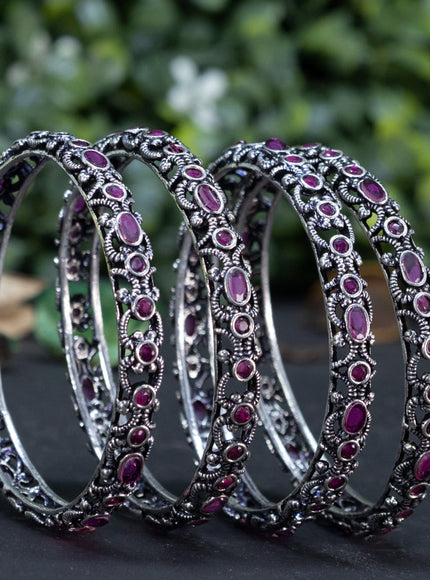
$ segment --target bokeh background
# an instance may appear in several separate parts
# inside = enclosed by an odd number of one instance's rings
[[[36,129],[67,130],[92,142],[112,131],[136,125],[169,130],[207,162],[236,140],[259,141],[275,135],[293,145],[316,140],[344,150],[374,172],[402,204],[404,214],[413,222],[421,246],[430,251],[430,4],[429,0],[283,0],[180,0],[41,0],[16,0],[3,4],[0,19],[0,146],[5,149],[12,141]],[[8,255],[8,269],[52,281],[54,271],[48,265],[53,254],[52,240],[55,230],[57,207],[51,200],[59,196],[57,180],[41,178],[38,194],[28,198],[19,213],[13,246]],[[161,286],[168,284],[168,272],[174,256],[178,217],[166,194],[154,182],[150,202],[145,204],[145,228],[153,240],[164,248],[159,259]],[[301,268],[310,255],[304,246],[299,224],[288,212],[276,225],[274,255],[281,253],[289,268]],[[274,289],[282,288],[274,259]],[[296,283],[293,292],[306,290]],[[49,312],[49,299],[42,308]],[[304,286],[312,281],[303,277]]]

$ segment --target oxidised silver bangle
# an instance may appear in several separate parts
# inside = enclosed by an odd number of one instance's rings
[[[114,292],[122,286],[118,269],[122,270],[131,251],[146,253],[145,237],[140,227],[140,217],[131,211],[132,198],[129,191],[122,183],[120,176],[106,157],[95,150],[91,144],[64,133],[35,132],[17,142],[0,157],[1,200],[2,206],[0,235],[1,245],[0,254],[3,260],[16,213],[26,192],[36,176],[48,161],[54,161],[64,170],[80,194],[79,210],[88,205],[90,212],[87,219],[95,226],[101,237]],[[46,526],[55,526],[71,531],[89,531],[108,523],[111,511],[122,504],[133,489],[135,481],[142,471],[146,449],[135,449],[131,443],[134,424],[131,420],[123,421],[123,409],[114,403],[108,408],[105,438],[99,454],[100,461],[93,476],[83,491],[72,502],[61,498],[50,488],[31,462],[22,445],[0,390],[0,477],[4,493],[21,513]],[[128,336],[125,323],[131,314],[130,308],[120,305],[117,310],[120,350],[123,355],[118,391],[119,400],[130,397],[133,389],[131,375],[139,377],[143,369],[136,356],[143,341],[136,335]],[[64,280],[78,277],[79,263],[67,257],[62,246],[59,259]],[[129,411],[138,424],[149,421],[156,402],[154,390],[154,398],[144,411],[135,404]],[[88,344],[76,337],[74,348],[81,369],[85,369],[85,361],[89,353]],[[131,247],[123,227],[126,220],[133,224],[136,237]],[[127,271],[128,282],[140,285],[140,278]],[[155,381],[151,380],[154,389],[160,379],[154,375]],[[79,379],[85,384],[86,378],[83,372]],[[133,352],[129,357],[124,356],[128,348]],[[66,327],[65,332],[66,337],[70,329]],[[78,205],[72,209],[78,213]]]
[[[339,499],[357,463],[356,459],[368,432],[369,420],[368,406],[371,402],[370,381],[374,365],[369,351],[373,338],[370,330],[371,312],[370,300],[359,272],[360,258],[353,248],[354,235],[349,220],[342,214],[340,204],[324,179],[297,155],[289,155],[280,139],[270,139],[266,142],[250,145],[241,142],[228,150],[210,166],[216,179],[226,193],[229,206],[233,208],[238,221],[238,229],[247,245],[247,257],[252,265],[253,281],[260,278],[261,314],[257,319],[263,355],[258,367],[261,374],[262,392],[259,412],[270,434],[283,440],[277,449],[291,472],[295,475],[297,486],[289,496],[275,504],[263,497],[247,474],[225,511],[233,519],[263,531],[291,535],[301,523],[326,510]],[[328,405],[319,442],[314,441],[300,412],[286,377],[275,334],[271,308],[268,273],[268,262],[271,227],[277,205],[283,196],[290,201],[305,227],[315,254],[322,284],[328,320],[331,359]],[[191,243],[185,238],[178,288],[186,287],[179,298],[179,291],[176,297],[176,328],[181,385],[189,435],[199,453],[207,435],[210,401],[207,395],[211,388],[210,375],[205,360],[204,330],[205,326],[204,301],[196,268],[186,255]],[[187,331],[183,324],[189,311],[200,311],[199,330],[190,342],[184,341]],[[195,373],[188,360],[196,360],[199,372]]]
[[[202,269],[205,281],[203,290],[209,295],[211,326],[206,334],[212,363],[210,371],[215,379],[211,423],[198,466],[187,490],[178,499],[167,492],[146,469],[130,501],[130,507],[153,523],[169,528],[205,521],[224,506],[236,487],[248,454],[248,446],[252,439],[256,421],[255,407],[259,398],[259,375],[255,367],[259,352],[255,339],[256,298],[249,281],[250,271],[242,256],[244,246],[232,227],[232,213],[225,210],[225,196],[198,159],[176,139],[164,132],[145,129],[133,129],[111,135],[97,143],[97,148],[111,160],[120,171],[135,158],[150,167],[166,186],[180,210],[194,241],[193,260],[197,267]],[[90,402],[81,396],[77,400],[84,424],[96,453],[102,447],[104,439],[103,425],[108,415],[104,401],[114,396],[101,328],[101,315],[92,321],[94,332],[91,347],[100,355],[101,367],[90,365],[98,386]],[[131,308],[134,317],[151,320],[151,310],[140,309],[140,296],[131,288],[117,297]],[[98,268],[93,262],[89,288],[92,300],[87,295],[83,299],[86,305],[95,304],[94,310],[98,309],[96,295]],[[69,245],[69,251],[79,253],[79,244],[70,239],[70,234],[79,223],[77,214],[73,214],[74,221],[62,234],[63,243]],[[190,310],[181,322],[187,329],[191,338],[195,328],[195,316]],[[237,330],[233,322],[239,319],[245,320],[249,326],[246,333]],[[73,310],[73,300],[71,307],[66,307],[63,312],[65,319]],[[72,364],[71,369],[72,377],[77,374]],[[96,417],[100,418],[100,428],[95,423]],[[120,397],[119,406],[127,404]],[[78,271],[86,264],[82,261]],[[78,329],[79,323],[75,323],[73,328]],[[77,386],[82,383],[73,379]]]
[[[405,400],[400,449],[387,484],[380,498],[374,503],[364,500],[349,489],[332,510],[323,515],[350,533],[361,535],[386,533],[410,516],[426,495],[430,478],[430,273],[423,261],[423,251],[414,244],[412,227],[400,214],[399,204],[391,198],[382,184],[355,161],[340,151],[313,144],[303,146],[289,149],[288,154],[302,158],[304,163],[309,163],[329,184],[345,205],[350,208],[361,224],[385,274],[399,327],[405,365]],[[279,435],[271,441],[277,453],[282,439]],[[268,432],[276,430],[276,426],[272,424]]]

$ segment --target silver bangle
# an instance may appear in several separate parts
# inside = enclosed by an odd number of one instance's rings
[[[98,150],[110,158],[120,171],[134,159],[144,162],[160,178],[174,199],[194,240],[194,262],[204,273],[204,288],[210,300],[211,327],[206,335],[213,363],[210,370],[215,378],[215,387],[210,428],[201,457],[191,483],[185,492],[178,498],[166,491],[146,469],[130,499],[130,508],[152,523],[168,528],[203,522],[225,505],[229,496],[234,490],[243,471],[256,423],[255,407],[259,398],[259,375],[255,367],[259,352],[255,337],[256,298],[249,281],[250,271],[242,256],[244,246],[232,227],[232,213],[225,211],[225,195],[201,164],[180,142],[164,132],[145,129],[133,129],[111,135],[97,143]],[[114,393],[101,328],[101,316],[97,316],[89,323],[93,328],[92,348],[99,353],[101,366],[90,364],[88,370],[99,382],[91,402],[78,395],[77,402],[82,419],[96,454],[104,445],[104,430],[94,425],[97,414],[102,426],[108,415],[103,401],[112,398]],[[80,263],[79,271],[85,276],[82,268],[91,266],[89,293],[82,300],[95,311],[99,309],[97,298],[97,262],[93,259],[92,264]],[[133,289],[118,296],[139,319],[138,301],[142,298]],[[230,322],[239,316],[245,317],[253,328],[245,336],[232,331]],[[62,232],[62,243],[68,245],[70,251],[80,252],[79,245],[70,240],[70,234],[77,225],[76,221]],[[191,341],[196,328],[191,312],[181,321],[188,330],[186,340]],[[79,373],[72,363],[70,370],[76,389],[83,384],[74,378]],[[74,309],[68,303],[63,310],[64,324]],[[65,348],[71,352],[74,338],[70,336]],[[63,284],[59,289],[63,294],[65,289]],[[142,309],[142,318],[148,317]],[[120,397],[119,406],[125,404]]]
[[[262,376],[262,394],[259,412],[270,433],[283,440],[277,449],[296,478],[297,486],[289,496],[275,504],[263,497],[247,474],[225,510],[233,519],[262,531],[291,535],[301,523],[314,518],[337,501],[357,464],[356,459],[367,435],[370,417],[367,408],[371,401],[370,380],[375,366],[369,354],[373,336],[370,330],[371,312],[370,300],[359,272],[360,258],[353,248],[354,236],[350,222],[341,212],[340,204],[326,182],[299,155],[289,155],[284,144],[279,139],[271,139],[263,143],[248,145],[242,142],[227,150],[210,168],[223,188],[238,220],[238,229],[247,245],[247,256],[252,266],[253,276],[261,278],[261,315],[257,319],[263,355],[258,367]],[[282,364],[272,318],[267,265],[271,226],[278,202],[283,196],[289,200],[302,221],[313,247],[322,283],[328,320],[331,360],[328,405],[320,439],[316,443],[310,433],[293,396]],[[210,415],[210,403],[206,392],[211,389],[208,370],[204,364],[204,333],[200,332],[191,344],[181,340],[181,325],[189,310],[198,308],[202,315],[201,324],[204,328],[204,297],[199,291],[196,271],[191,260],[181,267],[182,275],[178,280],[178,288],[186,285],[180,301],[176,296],[176,320],[178,352],[178,366],[184,370],[180,377],[189,434],[198,453],[207,435],[207,424],[203,418]],[[192,357],[198,361],[199,373],[193,375],[191,367],[185,363]],[[187,261],[186,247],[190,244],[185,239],[183,257]]]
[[[17,510],[41,524],[73,531],[91,531],[108,523],[110,514],[115,507],[120,506],[135,487],[134,483],[141,472],[146,451],[142,449],[136,450],[128,443],[133,431],[131,422],[124,423],[123,409],[114,402],[108,410],[105,438],[99,454],[99,462],[94,474],[82,492],[70,502],[59,496],[50,488],[31,462],[21,443],[6,405],[2,391],[0,391],[0,479],[4,493]],[[105,156],[96,151],[89,142],[80,140],[66,133],[51,133],[46,131],[33,133],[17,142],[0,157],[1,198],[3,203],[0,230],[2,266],[15,215],[26,192],[38,173],[50,159],[64,170],[80,195],[80,207],[89,207],[89,220],[101,236],[114,291],[118,290],[120,283],[116,269],[122,265],[131,249],[123,235],[120,215],[129,215],[143,239],[138,215],[131,212],[132,196],[122,183],[120,176]],[[132,356],[124,360],[118,387],[119,399],[130,397],[131,389],[130,375],[142,373]],[[127,335],[124,322],[130,315],[129,309],[118,308],[119,345],[122,353],[128,348],[139,348],[135,338]],[[62,265],[64,281],[78,275],[78,264],[69,260],[61,247],[59,261]],[[135,420],[149,421],[156,402],[156,397],[144,412],[136,407],[131,411]],[[87,345],[77,339],[74,347],[82,366],[88,354]],[[108,191],[122,191],[124,195],[122,201],[110,199]],[[130,283],[141,284],[137,277],[129,275]],[[135,250],[145,251],[140,241]]]

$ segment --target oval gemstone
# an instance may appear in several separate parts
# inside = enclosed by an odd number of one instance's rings
[[[138,360],[144,364],[149,364],[153,362],[157,358],[158,354],[158,349],[155,343],[151,341],[145,341],[139,345],[136,352]]]
[[[196,418],[200,423],[204,421],[207,417],[208,416],[206,406],[199,400],[195,400],[193,403],[193,409],[194,415]]]
[[[141,297],[136,301],[135,306],[135,311],[138,317],[142,320],[147,320],[152,317],[155,311],[155,305],[152,299],[148,297]]]
[[[324,158],[328,158],[332,159],[337,158],[341,156],[341,152],[337,150],[326,150],[321,153],[321,157]]]
[[[153,400],[154,396],[154,392],[152,388],[148,386],[142,386],[137,389],[134,394],[134,401],[138,407],[144,408],[148,406]]]
[[[247,303],[250,297],[250,287],[247,274],[240,267],[232,267],[227,272],[225,278],[225,289],[228,299],[238,305],[243,305]]]
[[[401,219],[392,217],[394,218],[389,218],[386,222],[386,231],[391,235],[395,237],[399,237],[405,234],[407,230],[406,224]]]
[[[342,283],[342,288],[347,295],[351,296],[355,295],[361,291],[361,285],[357,277],[353,276],[354,275],[349,275],[342,280],[341,285]]]
[[[345,484],[347,479],[343,476],[336,476],[327,481],[327,488],[331,490],[336,490],[342,488]]]
[[[414,304],[416,311],[424,316],[428,316],[430,313],[430,294],[426,293],[420,293],[415,297]]]
[[[104,155],[97,151],[93,150],[88,150],[83,153],[84,158],[89,164],[93,166],[101,169],[105,168],[109,165],[109,161]]]
[[[133,245],[137,245],[141,242],[143,234],[139,224],[136,219],[134,215],[128,212],[124,212],[119,215],[117,222],[118,224],[118,231],[121,238],[126,244]]]
[[[255,363],[250,359],[241,359],[235,366],[235,374],[238,379],[242,381],[249,380],[255,373]]]
[[[268,149],[273,150],[283,150],[288,149],[286,145],[281,139],[277,138],[271,138],[267,140],[266,139],[265,145]]]
[[[351,434],[355,434],[360,432],[366,424],[368,416],[366,406],[361,401],[357,401],[348,407],[344,417],[343,424],[345,431]]]
[[[338,452],[340,457],[345,460],[350,460],[354,458],[357,454],[359,450],[359,448],[358,444],[354,441],[348,441],[350,442],[346,442],[341,445]]]
[[[420,485],[413,486],[409,491],[409,496],[413,498],[419,497],[425,493],[427,489],[427,486],[423,484],[418,484]]]
[[[204,514],[209,513],[213,513],[220,510],[224,507],[227,502],[227,498],[223,496],[220,497],[211,499],[204,506],[202,510]]]
[[[162,130],[154,129],[147,132],[147,135],[154,136],[160,136],[164,135],[164,131]]]
[[[128,264],[131,269],[133,273],[140,275],[145,273],[148,269],[148,263],[144,255],[139,253],[131,255],[129,259]]]
[[[109,522],[109,515],[105,514],[101,514],[99,515],[95,515],[85,519],[82,523],[82,525],[90,527],[95,528],[101,527],[107,525]]]
[[[193,314],[188,314],[186,318],[185,319],[185,331],[188,336],[193,336],[195,332],[196,328],[196,322],[195,318]]]
[[[83,196],[80,195],[77,199],[74,210],[76,213],[80,213],[82,211],[86,208],[86,203],[83,197]]]
[[[240,424],[240,425],[245,424],[249,422],[252,416],[252,410],[249,405],[239,405],[233,412],[232,417],[235,423]]]
[[[223,247],[230,248],[234,241],[234,236],[232,232],[228,229],[227,228],[223,228],[216,231],[215,237],[217,244]]]
[[[226,451],[226,456],[228,460],[233,461],[237,461],[244,457],[246,451],[246,447],[242,444],[237,444],[229,447]]]
[[[91,143],[85,140],[76,139],[72,141],[72,144],[78,147],[87,147],[91,145]]]
[[[348,308],[345,314],[345,320],[347,331],[350,336],[354,341],[361,342],[365,340],[369,336],[370,328],[369,319],[366,310],[360,304],[356,304],[348,307]]]
[[[136,427],[131,430],[128,436],[128,440],[131,446],[138,446],[142,445],[147,438],[148,434],[148,432],[147,428],[143,426],[138,426],[140,427]]]
[[[204,209],[208,211],[214,212],[220,210],[223,204],[218,192],[215,188],[207,184],[202,184],[197,187],[196,194],[200,206]]]
[[[285,159],[286,161],[293,164],[299,164],[303,163],[304,160],[303,157],[296,155],[289,155],[285,157]]]
[[[318,205],[318,211],[325,216],[330,217],[334,217],[337,213],[337,207],[333,204],[329,202],[325,202]]]
[[[350,371],[350,375],[353,382],[357,384],[363,382],[368,379],[369,373],[369,369],[366,364],[362,363],[356,363],[351,367]]]
[[[388,198],[388,194],[384,187],[371,178],[364,178],[358,185],[358,189],[361,194],[367,199],[372,202],[378,204],[382,204],[386,202]]]
[[[104,191],[108,197],[115,199],[122,200],[126,195],[126,191],[124,187],[114,184],[109,184],[105,186]]]
[[[400,259],[400,264],[401,272],[405,282],[409,283],[415,286],[419,286],[425,283],[427,277],[427,273],[421,260],[418,255],[408,249],[401,254]]]
[[[93,383],[88,377],[85,377],[82,381],[82,391],[84,396],[87,401],[90,401],[94,399],[96,395]]]
[[[416,463],[415,472],[415,476],[418,481],[425,480],[430,478],[430,452],[425,452]]]
[[[358,177],[364,175],[365,172],[363,168],[357,165],[349,165],[343,168],[343,172],[347,175]]]
[[[191,166],[187,168],[186,167],[185,173],[189,178],[194,179],[200,179],[204,177],[205,173],[205,171],[197,166]]]
[[[236,478],[234,476],[230,475],[223,478],[217,482],[215,486],[219,491],[223,491],[228,489],[236,482]]]
[[[119,467],[118,472],[118,476],[119,480],[125,484],[130,485],[136,482],[139,478],[142,472],[144,463],[143,456],[139,454],[136,453],[125,456],[122,460]]]
[[[317,189],[321,187],[322,185],[322,181],[320,177],[316,175],[312,174],[308,174],[301,177],[301,181],[304,186],[313,189]]]
[[[169,143],[165,148],[165,150],[171,153],[176,154],[180,154],[184,152],[185,151],[184,147],[174,143]]]

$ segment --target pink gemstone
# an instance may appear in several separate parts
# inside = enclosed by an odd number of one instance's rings
[[[414,252],[407,250],[402,253],[400,257],[400,266],[403,278],[406,282],[411,284],[417,286],[424,284],[426,280],[427,274],[425,269],[420,258]]]
[[[351,377],[354,381],[354,382],[358,383],[362,382],[368,378],[369,372],[368,367],[364,364],[360,363],[356,363],[352,368],[350,373]]]
[[[91,145],[91,143],[85,140],[76,139],[72,141],[72,143],[73,145],[79,147],[87,147]]]
[[[193,411],[195,416],[197,420],[201,423],[207,418],[207,411],[206,407],[201,401],[197,400],[196,399],[193,403]]]
[[[235,319],[234,324],[234,328],[235,332],[239,335],[245,335],[250,331],[251,327],[251,322],[248,316],[244,315],[240,315]]]
[[[293,164],[300,164],[303,162],[303,158],[301,156],[293,155],[289,155],[285,157],[285,159],[286,161]]]
[[[327,487],[332,490],[336,490],[341,488],[345,485],[346,481],[346,480],[344,476],[336,476],[332,478],[327,482]]]
[[[121,498],[117,497],[109,497],[104,500],[104,504],[109,507],[113,507],[118,505],[122,502]]]
[[[326,150],[321,153],[321,157],[326,158],[336,158],[341,156],[341,152],[336,150]]]
[[[185,172],[187,176],[193,179],[199,179],[203,177],[205,172],[201,169],[197,167],[191,167],[185,170]]]
[[[134,396],[134,401],[138,406],[143,408],[148,406],[152,402],[153,398],[153,392],[151,388],[144,387],[140,387],[135,391]]]
[[[188,336],[193,336],[195,332],[196,326],[196,322],[195,318],[192,314],[188,314],[186,318],[185,319],[185,331]]]
[[[177,144],[173,143],[172,143],[168,145],[167,145],[165,149],[170,152],[175,154],[179,154],[184,152],[185,149],[181,146]]]
[[[306,186],[313,189],[317,188],[321,186],[321,179],[316,175],[310,174],[306,174],[308,175],[304,175],[301,179],[302,183]]]
[[[252,360],[248,359],[241,359],[237,364],[235,370],[237,377],[241,380],[248,380],[254,375],[255,371],[255,366]]]
[[[89,150],[84,152],[84,157],[87,162],[92,165],[96,167],[101,169],[106,168],[109,164],[108,159],[102,154],[97,151],[93,150]]]
[[[86,519],[82,522],[82,525],[87,526],[92,528],[96,528],[104,526],[108,524],[109,522],[109,515],[103,514],[98,515],[92,516]]]
[[[343,426],[346,432],[353,434],[359,433],[363,429],[366,424],[368,416],[366,406],[361,401],[357,401],[349,406],[345,414],[343,422]]]
[[[143,444],[147,437],[148,433],[147,429],[143,427],[136,427],[130,431],[128,438],[129,442],[132,446],[138,446],[142,444]]]
[[[309,143],[302,145],[302,148],[306,148],[307,149],[315,147],[319,144],[315,142],[311,142],[313,143]]]
[[[341,457],[346,460],[350,460],[354,458],[357,454],[359,450],[358,444],[356,442],[352,441],[346,443],[342,445],[339,452]]]
[[[127,244],[135,245],[139,244],[142,238],[142,231],[139,224],[133,214],[126,212],[124,212],[119,215],[118,220],[118,228],[119,234],[123,241]]]
[[[86,208],[86,203],[83,197],[83,196],[80,195],[76,201],[74,210],[76,213],[80,213],[82,211]]]
[[[136,254],[131,257],[129,261],[129,265],[133,272],[140,274],[146,272],[148,267],[148,264],[145,258],[142,254]]]
[[[403,520],[409,517],[413,514],[413,510],[409,509],[407,509],[397,514],[397,518]]]
[[[266,139],[265,145],[268,149],[275,150],[283,150],[287,149],[287,147],[285,143],[281,140],[277,138],[271,138],[267,140]]]
[[[327,203],[323,203],[318,206],[319,211],[326,216],[330,216],[329,217],[333,216],[337,213],[337,209],[336,206],[328,202]]]
[[[236,478],[233,476],[227,476],[217,482],[216,487],[219,491],[224,491],[228,489],[236,482]]]
[[[345,319],[347,331],[353,340],[359,342],[363,341],[368,337],[370,330],[369,319],[366,310],[360,304],[354,304],[356,305],[349,306],[345,315]]]
[[[247,405],[240,405],[234,410],[233,415],[233,419],[235,423],[240,424],[245,424],[249,422],[252,416],[252,412],[251,408]]]
[[[238,305],[243,305],[248,302],[251,293],[247,275],[240,267],[232,267],[227,272],[225,279],[225,288],[227,296],[231,301]]]
[[[388,222],[387,227],[388,231],[395,236],[398,236],[403,235],[406,229],[404,222],[399,219],[392,219]]]
[[[415,476],[418,481],[425,480],[430,478],[430,452],[425,452],[416,463],[415,472]]]
[[[138,358],[141,362],[145,364],[149,364],[153,362],[156,358],[158,354],[158,350],[155,344],[150,341],[146,341],[139,346],[137,350],[137,354]]]
[[[196,193],[201,205],[205,210],[210,211],[218,211],[222,206],[222,202],[220,198],[219,194],[215,188],[207,184],[203,184],[198,186]]]
[[[136,301],[135,305],[135,309],[139,317],[145,320],[149,319],[154,314],[155,310],[155,306],[153,302],[150,298],[145,297],[141,297]]]
[[[349,241],[346,237],[342,236],[336,236],[331,239],[331,244],[333,249],[339,254],[347,254],[350,250],[351,246]]]
[[[422,484],[418,484],[420,485],[413,486],[409,491],[409,495],[414,498],[423,495],[427,490],[427,486],[426,486]]]
[[[84,396],[87,401],[90,401],[94,399],[96,395],[94,388],[93,383],[88,377],[85,377],[82,381],[82,391]]]
[[[360,291],[360,284],[356,277],[350,276],[346,278],[345,278],[343,282],[343,287],[346,293],[350,295],[353,295]]]
[[[164,131],[162,130],[161,130],[154,129],[147,132],[147,135],[154,136],[160,136],[164,135]]]
[[[343,168],[344,173],[345,173],[352,176],[360,176],[364,174],[364,170],[360,166],[354,165],[350,165]]]
[[[216,240],[218,244],[224,247],[229,247],[232,243],[234,239],[234,237],[231,231],[227,229],[221,229],[216,232]]]
[[[120,481],[127,485],[133,484],[138,480],[141,475],[143,468],[144,461],[142,455],[138,454],[129,454],[124,457],[121,462],[119,468],[118,473],[118,477]]]
[[[385,203],[388,198],[388,194],[384,187],[371,178],[364,178],[358,185],[358,189],[363,196],[370,201],[374,203],[381,204]]]
[[[105,193],[110,197],[116,199],[122,199],[124,198],[126,193],[124,189],[121,187],[117,185],[113,184],[108,184],[104,189]]]
[[[221,497],[215,498],[206,503],[202,511],[206,514],[217,512],[223,508],[227,502],[227,498],[223,496]]]
[[[237,461],[241,459],[245,454],[246,449],[243,446],[239,445],[234,445],[227,449],[226,456],[227,458],[232,461]]]
[[[421,293],[416,297],[415,302],[415,306],[417,311],[422,314],[425,315],[429,314],[430,310],[430,295],[428,294]]]

